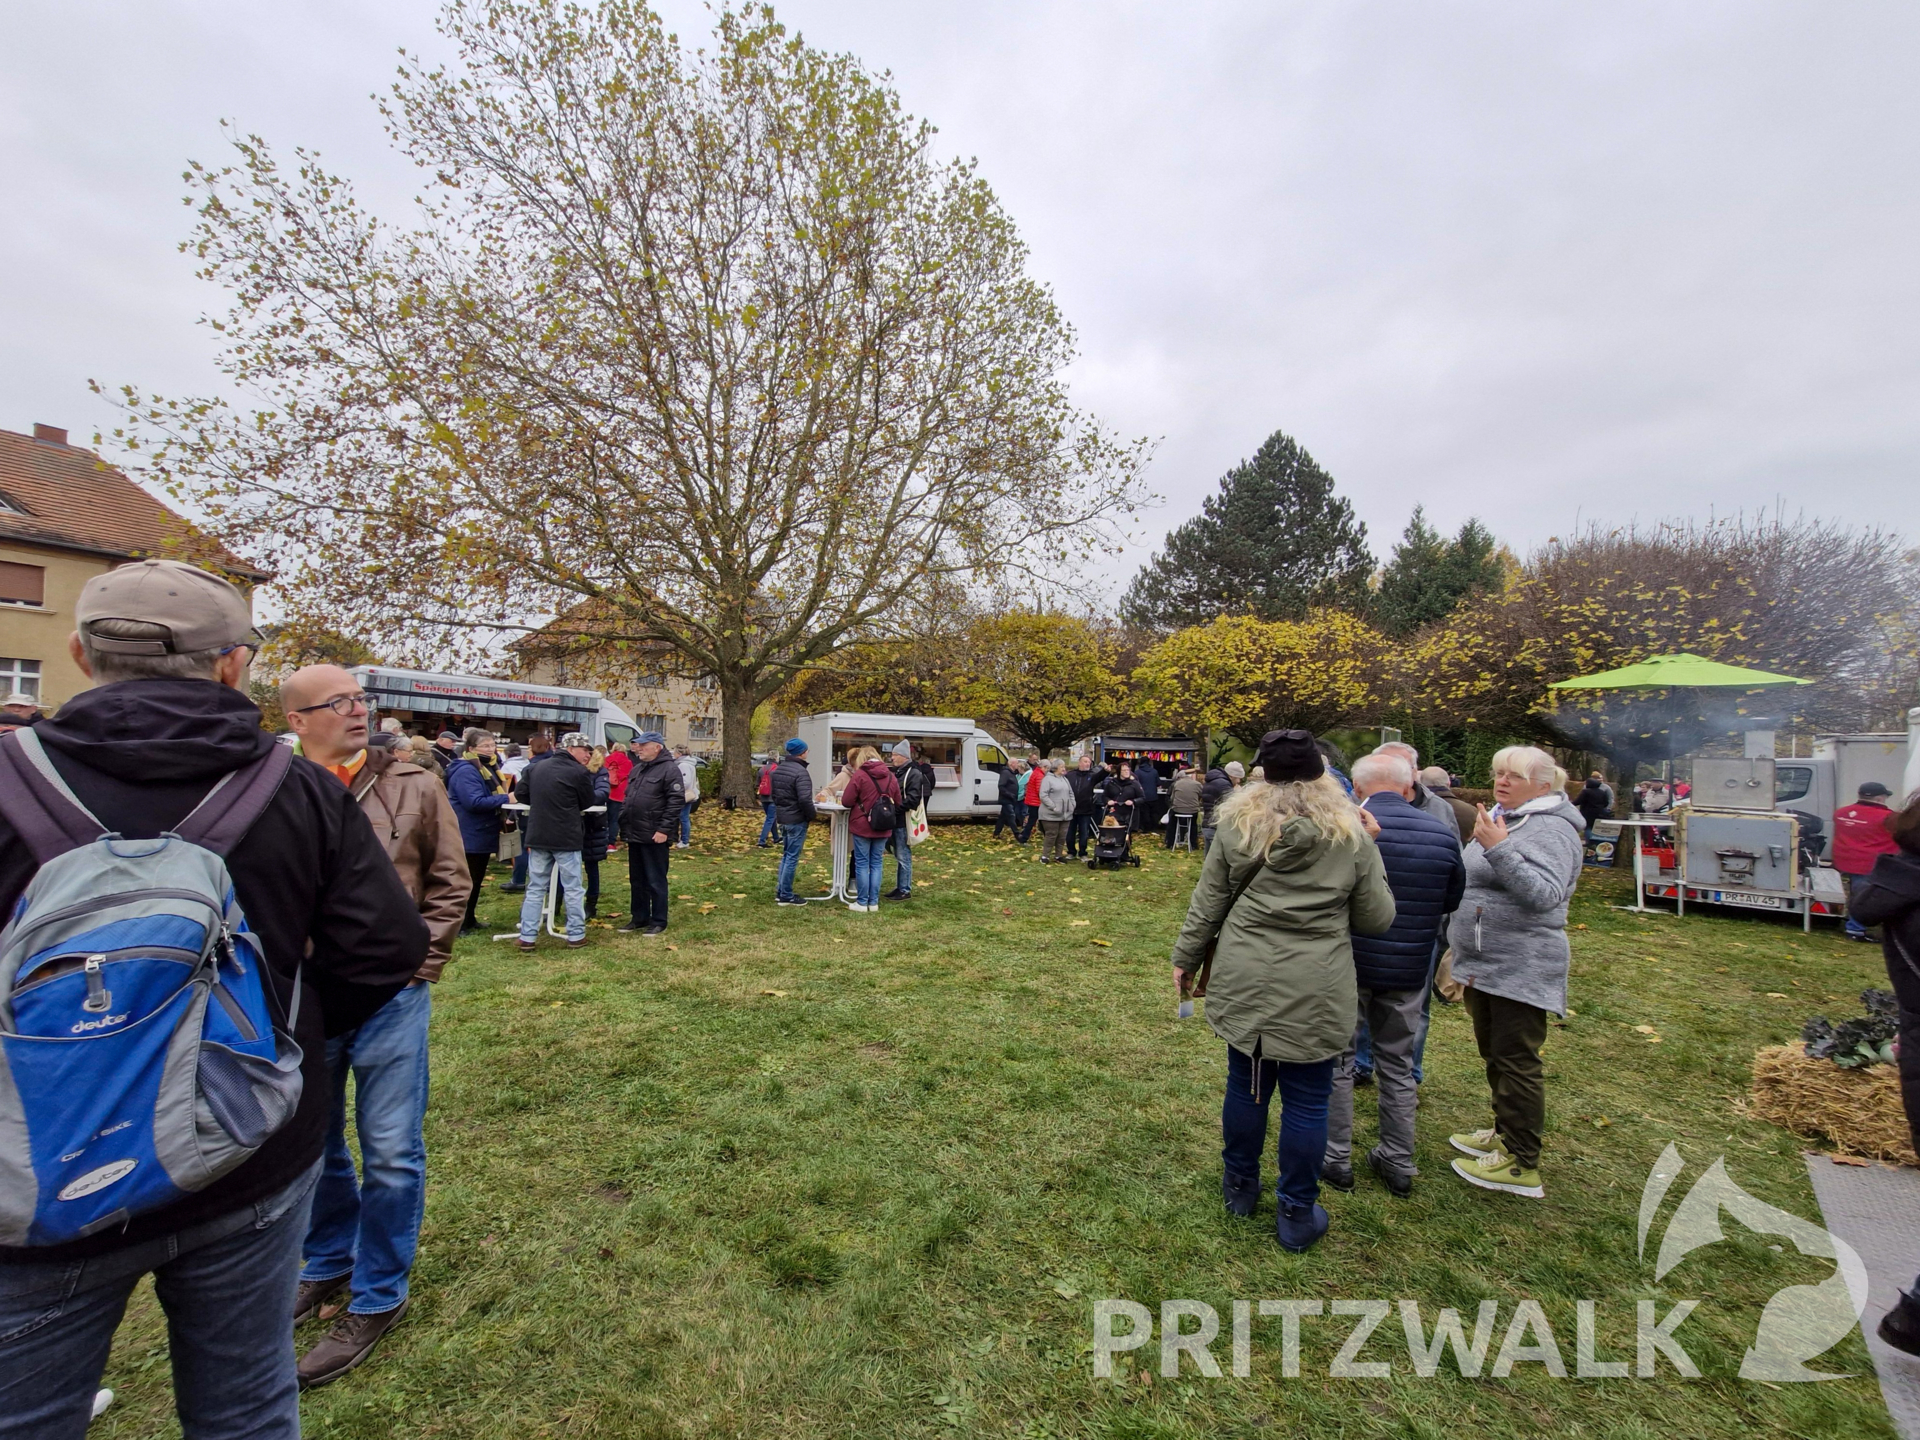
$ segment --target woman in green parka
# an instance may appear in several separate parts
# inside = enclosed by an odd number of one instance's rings
[[[1222,1113],[1225,1204],[1234,1215],[1252,1215],[1258,1197],[1269,1106],[1276,1088],[1281,1095],[1276,1228],[1280,1245],[1295,1253],[1310,1248],[1326,1231],[1329,1218],[1317,1202],[1334,1062],[1353,1039],[1358,995],[1349,933],[1382,934],[1391,927],[1396,909],[1373,837],[1379,824],[1349,799],[1305,730],[1281,730],[1262,737],[1258,759],[1265,778],[1239,789],[1217,807],[1215,843],[1209,850],[1173,955],[1176,986],[1186,996],[1211,944],[1217,941],[1207,989],[1206,1020],[1228,1046],[1227,1088]]]

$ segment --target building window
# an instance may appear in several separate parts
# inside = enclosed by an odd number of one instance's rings
[[[635,722],[640,732],[653,732],[664,733],[666,725],[666,715],[658,713],[635,715]]]
[[[20,563],[0,561],[0,604],[6,604],[38,607],[44,604],[44,567]]]
[[[653,689],[664,688],[667,683],[667,675],[663,672],[646,672],[638,675],[635,682],[638,687]]]
[[[717,687],[717,680],[711,676],[700,676],[691,681],[691,689],[695,691],[714,691]]]
[[[0,658],[0,694],[18,692],[27,694],[38,700],[41,694],[41,662],[37,660]]]
[[[689,722],[689,740],[712,740],[718,738],[718,716],[692,717]]]

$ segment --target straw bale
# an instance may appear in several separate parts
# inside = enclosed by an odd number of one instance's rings
[[[1881,1064],[1850,1070],[1806,1055],[1802,1043],[1760,1049],[1753,1062],[1752,1113],[1801,1135],[1823,1137],[1844,1153],[1911,1165],[1920,1165],[1902,1102],[1896,1066]]]

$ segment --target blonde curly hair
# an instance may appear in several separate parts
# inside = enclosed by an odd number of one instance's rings
[[[1357,808],[1333,775],[1325,773],[1311,780],[1272,783],[1252,779],[1220,802],[1216,812],[1218,826],[1232,831],[1252,854],[1264,855],[1292,819],[1304,817],[1314,822],[1334,845],[1357,845],[1365,834]]]

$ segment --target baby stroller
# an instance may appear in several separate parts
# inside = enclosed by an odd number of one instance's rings
[[[1140,865],[1140,858],[1132,852],[1135,801],[1121,801],[1108,803],[1097,833],[1094,853],[1086,862],[1089,869],[1118,868],[1123,864]]]

